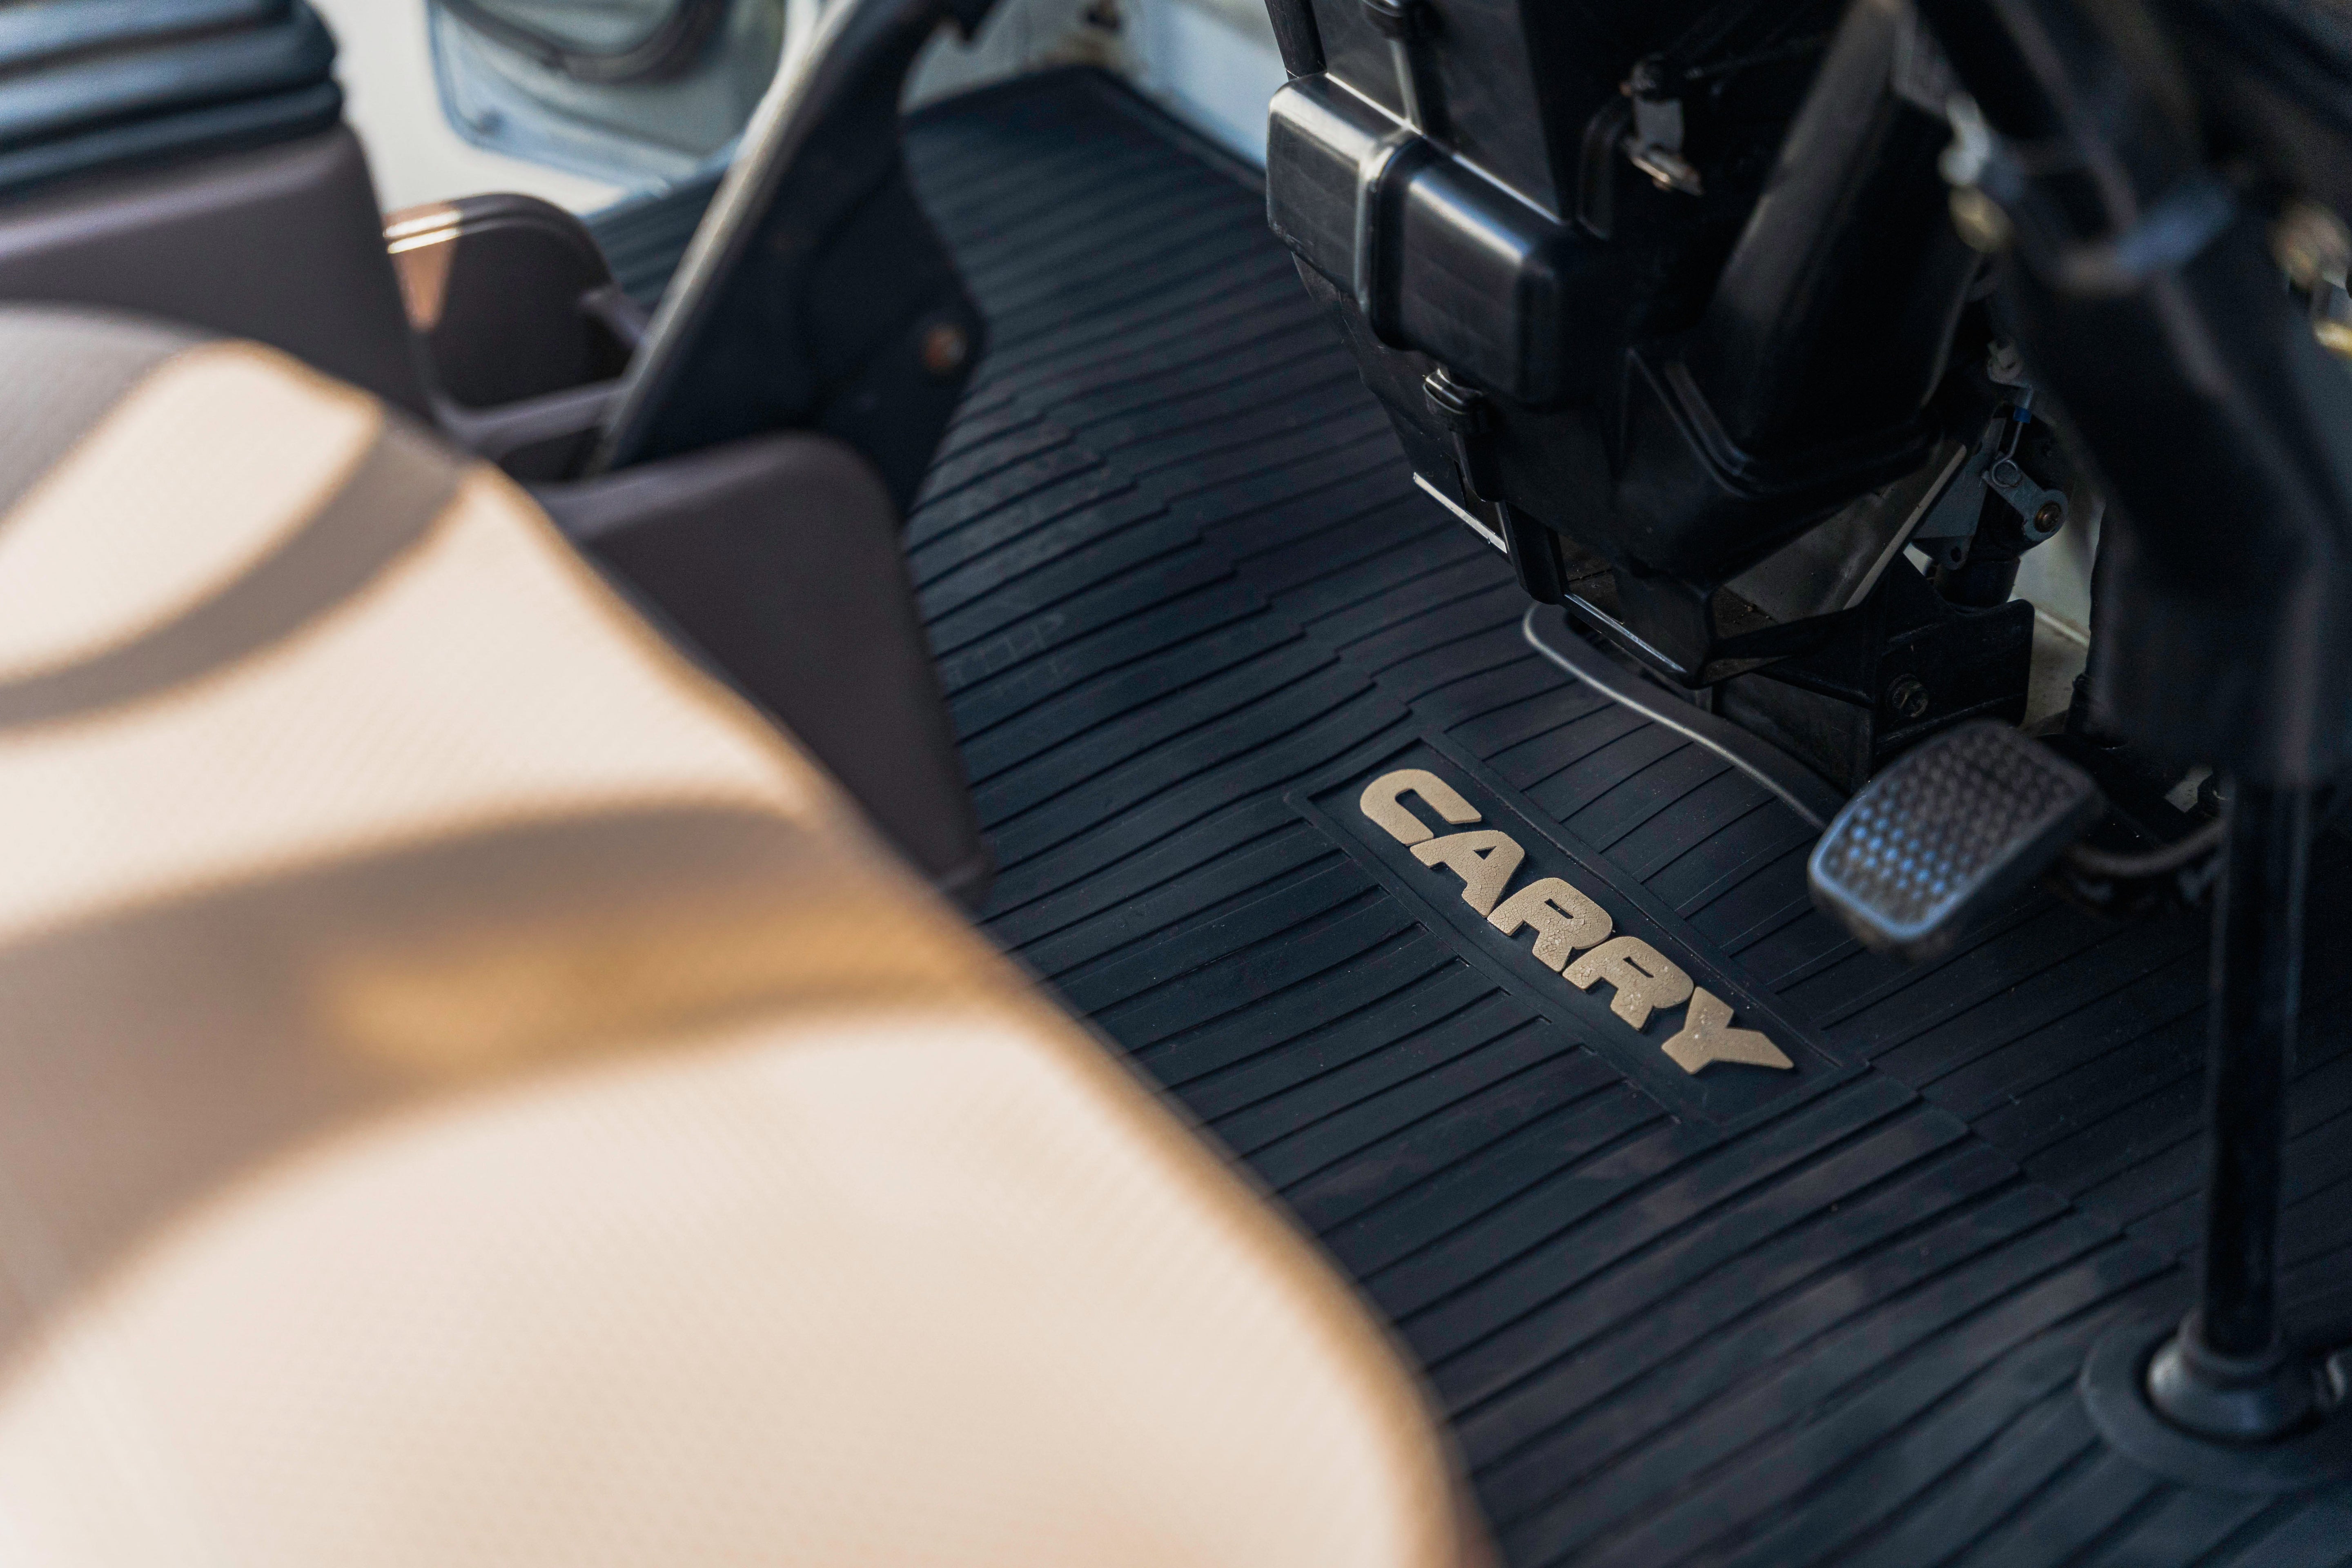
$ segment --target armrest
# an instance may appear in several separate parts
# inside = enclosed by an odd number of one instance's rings
[[[908,858],[943,889],[971,901],[983,891],[992,868],[962,773],[959,752],[899,543],[898,517],[873,468],[842,441],[811,433],[785,433],[744,440],[534,492],[559,526],[691,651],[782,722],[837,779]]]

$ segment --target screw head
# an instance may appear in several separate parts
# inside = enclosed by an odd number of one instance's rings
[[[1890,709],[1903,719],[1916,720],[1925,716],[1930,707],[1930,695],[1925,684],[1915,676],[1906,675],[1897,678],[1888,688],[1887,702]]]
[[[2273,226],[2271,238],[2273,258],[2296,285],[2309,293],[2328,283],[2342,283],[2352,262],[2352,237],[2340,218],[2326,207],[2306,199],[2291,202]]]
[[[933,376],[944,378],[963,367],[970,352],[969,335],[955,322],[940,322],[932,326],[923,334],[919,348],[920,360],[925,370]]]
[[[2008,216],[1999,205],[1973,185],[1954,188],[1949,198],[1949,210],[1955,229],[1964,243],[1982,254],[1996,254],[2007,248],[2013,234]]]
[[[1450,429],[1473,434],[1481,432],[1486,427],[1488,405],[1483,394],[1457,381],[1441,365],[1423,378],[1424,395],[1433,414]]]
[[[2063,524],[2065,519],[2064,508],[2059,501],[2053,500],[2043,502],[2037,510],[2032,520],[2036,530],[2044,533],[2054,533]]]

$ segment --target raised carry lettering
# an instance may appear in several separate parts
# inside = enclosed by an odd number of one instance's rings
[[[1735,1010],[1727,1003],[1703,988],[1696,989],[1691,998],[1683,1030],[1664,1043],[1663,1051],[1687,1073],[1695,1075],[1715,1062],[1725,1062],[1792,1071],[1794,1063],[1763,1033],[1732,1026]]]
[[[1516,935],[1523,927],[1533,927],[1537,934],[1532,954],[1552,971],[1560,971],[1578,950],[1596,946],[1609,938],[1614,927],[1609,912],[1563,879],[1552,876],[1530,882],[1496,907],[1488,917],[1490,923],[1507,936]]]
[[[1482,814],[1444,780],[1425,770],[1402,768],[1372,780],[1360,798],[1360,808],[1401,844],[1411,846],[1423,843],[1434,837],[1432,830],[1402,804],[1402,796],[1412,793],[1439,813],[1445,822],[1455,826],[1480,821]]]
[[[1524,849],[1511,836],[1494,829],[1481,829],[1448,836],[1414,846],[1411,853],[1424,865],[1448,867],[1464,879],[1463,900],[1483,916],[1492,911],[1524,858]]]
[[[1617,937],[1579,958],[1565,970],[1564,977],[1583,991],[1604,980],[1615,989],[1611,1010],[1636,1029],[1643,1028],[1654,1010],[1675,1007],[1690,999],[1695,986],[1689,974],[1647,942],[1629,936]]]

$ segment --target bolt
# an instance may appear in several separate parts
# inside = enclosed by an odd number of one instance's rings
[[[2065,519],[2064,506],[2059,500],[2052,500],[2043,502],[2034,514],[2033,522],[2037,531],[2045,533],[2054,533],[2063,524]]]
[[[2013,231],[2004,209],[1975,186],[1959,186],[1951,191],[1948,206],[1955,229],[1965,244],[1982,254],[1996,254],[2007,248]]]
[[[1925,684],[1915,676],[1906,675],[1897,678],[1889,687],[1887,696],[1888,706],[1903,719],[1916,720],[1925,716],[1930,706],[1929,692]]]
[[[2315,291],[2327,283],[2344,283],[2352,258],[2352,239],[2341,219],[2328,208],[2308,200],[2296,200],[2289,205],[2272,226],[2271,240],[2273,258],[2294,283],[2307,292]]]
[[[1487,427],[1488,403],[1480,392],[1455,380],[1442,364],[1423,378],[1424,395],[1433,413],[1447,428],[1465,433],[1481,433]]]
[[[930,327],[922,337],[919,353],[923,368],[933,376],[943,378],[952,374],[963,366],[970,352],[970,340],[963,329],[953,322],[940,322]]]

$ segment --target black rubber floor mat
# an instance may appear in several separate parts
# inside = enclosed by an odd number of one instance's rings
[[[2203,940],[2198,922],[2114,928],[2034,896],[1951,957],[1914,970],[1864,953],[1809,905],[1802,877],[1810,830],[1726,759],[1599,696],[1530,650],[1506,563],[1415,490],[1385,423],[1264,225],[1263,200],[1106,79],[1075,72],[1017,83],[924,112],[911,133],[919,184],[992,320],[994,343],[911,522],[911,552],[982,809],[1003,865],[987,925],[1174,1092],[1297,1211],[1404,1332],[1452,1416],[1489,1519],[1512,1563],[2315,1563],[2352,1558],[2352,1500],[2245,1498],[2168,1485],[2101,1444],[2074,1388],[2086,1349],[2119,1310],[2183,1302],[2198,1225]],[[1366,784],[1404,766],[1436,773],[1527,850],[1527,876],[1564,878],[1787,1050],[1792,1070],[1724,1063],[1691,1078],[1664,1059],[1671,1016],[1638,1034],[1462,904],[1463,878],[1417,862],[1358,807]],[[2339,862],[2319,875],[2309,1033],[2297,1097],[2290,1270],[2306,1292],[2346,1279],[2352,1068],[2340,1013],[2347,878]]]
[[[1449,1413],[1504,1555],[1514,1564],[2314,1564],[2352,1560],[2352,1497],[2245,1497],[2166,1483],[2102,1444],[2074,1388],[2086,1349],[2121,1311],[2184,1302],[2197,1228],[2203,958],[2198,924],[2113,927],[2032,897],[1958,952],[1914,970],[1862,952],[1807,901],[1804,822],[1724,757],[1597,694],[1530,649],[1505,562],[1416,491],[1383,420],[1265,226],[1262,196],[1106,79],[1075,71],[1031,79],[923,111],[909,135],[919,185],[992,321],[993,343],[910,525],[910,551],[981,805],[1003,864],[987,926],[1174,1093],[1288,1203],[1403,1332]],[[2346,1280],[2352,1070],[2341,1014],[2347,870],[2333,848],[2315,900],[2310,1024],[2297,1091],[2289,1268],[2305,1294]],[[1463,900],[1489,862],[1426,865],[1364,811],[1367,785],[1411,768],[1438,782],[1396,797],[1412,832],[1501,832],[1526,855],[1515,885],[1557,876],[1654,955],[1580,992]],[[1664,1047],[1693,1030],[1755,1030],[1788,1068],[1727,1058],[1686,1074]],[[1634,1026],[1610,1008],[1660,958],[1706,991]]]

